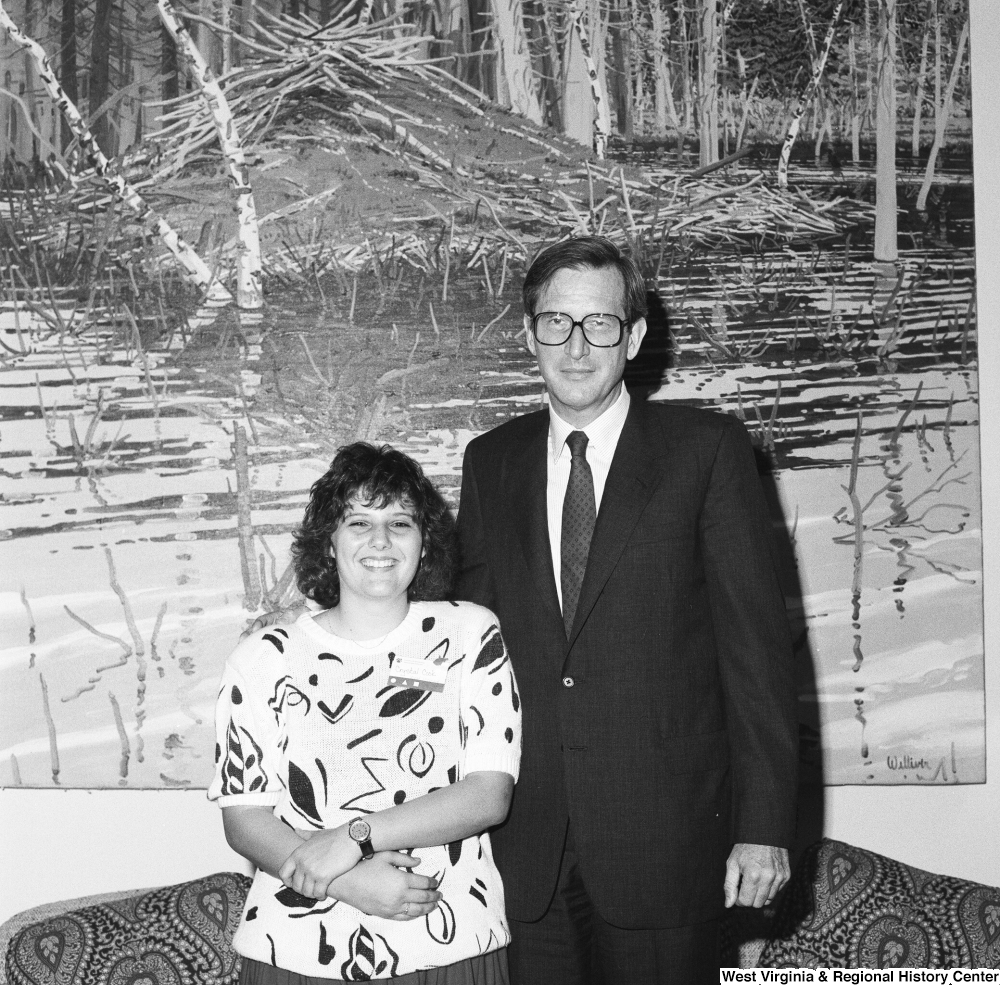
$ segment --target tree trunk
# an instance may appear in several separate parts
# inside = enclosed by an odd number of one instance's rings
[[[160,72],[163,77],[162,86],[162,99],[166,100],[178,98],[179,93],[179,82],[178,63],[176,45],[166,27],[160,24]]]
[[[220,63],[219,68],[220,74],[224,75],[228,73],[232,66],[232,57],[233,41],[229,32],[232,27],[232,9],[230,0],[218,0],[218,22],[223,30],[219,32],[219,53]],[[321,1],[321,18],[322,16],[322,0]]]
[[[611,101],[609,96],[608,73],[606,54],[608,46],[608,22],[604,15],[606,9],[605,0],[590,0],[587,4],[587,37],[589,41],[590,49],[587,53],[592,62],[592,70],[596,72],[594,94],[597,116],[597,146],[605,145],[611,132]]]
[[[703,167],[718,161],[719,143],[719,104],[718,81],[719,59],[719,29],[718,0],[701,0],[699,43],[699,82],[698,105],[699,147],[699,165]]]
[[[806,36],[809,52],[811,65],[814,69],[819,55],[812,21],[809,17],[805,7],[804,0],[798,0],[798,6],[803,25],[803,29]]]
[[[578,0],[571,0],[568,9],[571,25],[566,63],[566,94],[564,102],[566,117],[565,122],[567,135],[589,147],[594,147],[599,158],[604,158],[608,133],[604,121],[607,117],[607,99],[600,82],[600,72],[595,62],[590,33],[584,22]]]
[[[113,35],[115,41],[117,76],[120,85],[128,84],[130,80],[127,73],[126,32],[124,21],[125,11],[125,4],[117,3],[114,7],[114,12],[117,22]],[[116,156],[126,150],[126,145],[123,136],[125,106],[122,99],[118,99],[105,115],[108,120],[110,156]]]
[[[937,157],[944,143],[946,130],[951,111],[954,94],[961,71],[970,29],[969,20],[967,15],[956,49],[955,59],[943,100],[939,100],[935,108],[935,135],[916,205],[918,211],[925,211],[928,196],[933,183]],[[939,44],[938,49],[938,58],[939,66],[942,54]]]
[[[663,0],[653,0],[650,8],[651,18],[654,77],[654,106],[657,132],[663,135],[669,125],[678,127],[677,113],[673,98],[669,59],[667,54],[669,39],[669,29],[668,22],[663,10]]]
[[[866,51],[869,55],[866,59],[866,94],[867,116],[870,129],[874,123],[875,117],[875,96],[876,86],[873,70],[876,60],[872,55],[876,46],[873,40],[870,7],[871,1],[879,4],[880,0],[864,0],[864,11]]]
[[[690,34],[688,27],[686,0],[681,0],[679,8],[680,45],[681,49],[682,96],[684,120],[684,129],[689,132],[693,129],[694,115],[694,101],[692,83],[693,69],[690,54]]]
[[[849,41],[849,60],[851,83],[851,104],[850,108],[852,161],[856,168],[860,163],[860,141],[861,103],[858,88],[858,78],[856,58],[855,27],[852,23]]]
[[[238,28],[241,35],[250,38],[254,37],[253,25],[256,19],[255,0],[237,0],[240,15]],[[242,66],[244,54],[243,46],[239,44],[234,44],[234,65]]]
[[[489,28],[491,24],[490,0],[468,0],[471,42],[472,52],[478,56],[469,60],[469,84],[474,86],[490,99],[495,99],[497,94],[496,75],[494,70],[495,60],[490,53],[490,33]]]
[[[62,88],[75,107],[78,102],[77,67],[77,53],[76,0],[62,0],[60,40],[61,48],[60,75],[59,81]],[[67,119],[62,117],[62,147],[64,152],[75,136]]]
[[[24,51],[24,66],[25,92],[23,97],[32,126],[29,130],[37,129],[41,133],[35,94],[35,70],[33,61],[29,53]],[[34,0],[25,0],[24,17],[25,28],[27,35],[33,37],[35,32],[34,13]],[[31,144],[30,158],[34,160],[40,157],[41,151],[38,137],[33,131],[30,138]]]
[[[443,12],[442,33],[449,43],[447,51],[453,57],[447,69],[458,79],[467,82],[467,66],[468,60],[462,57],[471,51],[468,17],[468,9],[465,0],[445,0]]]
[[[831,140],[833,136],[832,126],[833,122],[832,118],[833,114],[833,110],[831,105],[825,105],[821,114],[819,105],[817,106],[816,117],[819,122],[816,130],[814,144],[814,164],[818,169],[821,163],[822,151],[824,139],[828,134]]]
[[[805,110],[811,103],[820,82],[831,49],[836,27],[843,7],[844,0],[838,0],[827,33],[822,53],[814,66],[811,78],[797,106],[782,148],[778,164],[778,185],[782,188],[788,188],[788,167],[793,146],[799,131]]]
[[[748,93],[744,90],[741,94],[742,108],[742,113],[738,131],[736,137],[735,145],[737,153],[742,147],[746,131],[750,118],[750,112],[759,82],[759,76],[755,75]]]
[[[563,62],[552,17],[544,0],[529,0],[525,8],[533,13],[530,22],[535,41],[534,49],[540,52],[541,72],[541,85],[540,102],[549,126],[558,131],[564,130],[563,107]]]
[[[512,110],[540,126],[543,121],[538,95],[540,87],[533,71],[523,21],[521,0],[493,0],[494,30],[500,54],[500,71],[505,82]]]
[[[895,265],[898,259],[897,224],[896,153],[896,31],[897,27],[896,8],[897,0],[879,0],[878,87],[876,105],[876,211],[874,245],[874,257],[876,264]]]
[[[925,95],[925,87],[931,26],[934,20],[936,0],[929,0],[928,7],[928,15],[922,38],[921,54],[914,100],[912,129],[911,134],[911,158],[919,159],[922,112]]]
[[[614,62],[613,66],[611,90],[613,94],[618,131],[629,144],[634,140],[634,128],[632,98],[632,76],[628,54],[630,26],[628,14],[622,7],[622,0],[617,0],[617,5],[612,7],[609,25]]]
[[[111,129],[108,124],[108,110],[96,116],[99,109],[108,98],[110,94],[111,19],[113,10],[113,0],[95,0],[94,15],[91,50],[91,67],[89,99],[90,128],[102,151],[107,156],[112,156]]]

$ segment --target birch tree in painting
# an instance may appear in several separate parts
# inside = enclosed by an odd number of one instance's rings
[[[227,101],[218,83],[187,31],[177,18],[168,0],[157,0],[161,18],[180,49],[193,64],[198,83],[210,108],[217,127],[223,154],[229,169],[232,186],[235,193],[240,245],[237,261],[237,302],[241,308],[256,309],[263,305],[261,282],[261,259],[257,218],[248,169],[237,128]]]
[[[926,211],[927,201],[932,186],[938,156],[945,140],[945,133],[951,114],[955,92],[962,69],[970,28],[968,16],[965,19],[957,45],[953,63],[947,86],[943,96],[940,87],[943,59],[940,18],[936,17],[935,98],[935,131],[934,140],[928,159],[916,206],[919,211]]]
[[[780,153],[777,174],[779,187],[788,188],[788,169],[791,153],[802,123],[803,116],[815,97],[827,63],[838,23],[844,5],[843,0],[838,0],[829,25],[822,52],[813,64],[811,78],[799,100]]]
[[[895,280],[895,266],[898,260],[896,162],[896,62],[897,40],[897,0],[878,0],[878,41],[876,115],[876,212],[874,242],[874,259],[889,280]]]
[[[718,0],[702,0],[699,15],[699,88],[698,92],[699,146],[699,163],[703,167],[718,161],[719,131],[719,115],[718,82],[720,51],[720,23]]]

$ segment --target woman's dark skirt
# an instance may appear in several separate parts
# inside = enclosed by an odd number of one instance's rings
[[[390,979],[378,979],[377,981],[390,981],[395,985],[509,985],[506,948],[502,948],[439,968],[417,971]],[[243,957],[239,985],[333,985],[344,980],[339,979],[305,976]]]

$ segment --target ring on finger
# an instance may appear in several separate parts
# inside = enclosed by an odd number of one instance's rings
[[[403,911],[405,916],[409,916],[409,910],[410,904],[408,900],[404,905]]]

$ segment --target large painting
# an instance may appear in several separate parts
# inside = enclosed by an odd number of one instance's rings
[[[181,30],[161,29],[157,5],[79,0],[68,43],[69,4],[4,3],[0,100],[0,407],[0,786],[108,788],[205,788],[214,767],[213,709],[222,662],[253,617],[294,597],[287,550],[311,485],[346,440],[389,442],[417,457],[457,510],[463,449],[474,435],[541,404],[545,394],[524,342],[519,281],[540,245],[579,232],[605,234],[635,251],[649,280],[650,334],[627,379],[638,398],[695,405],[742,417],[754,440],[769,501],[798,660],[802,759],[807,778],[823,784],[948,784],[985,782],[983,605],[968,6],[966,0],[530,0],[221,3],[161,6]],[[254,236],[260,243],[264,305],[257,306]]]

